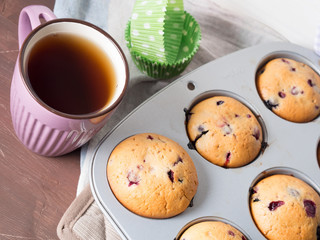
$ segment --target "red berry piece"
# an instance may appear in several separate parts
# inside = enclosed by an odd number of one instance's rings
[[[254,130],[253,135],[252,133],[253,138],[254,136],[256,140],[259,140],[260,136],[260,130],[256,127]]]
[[[248,239],[244,236],[242,236],[242,240],[246,240]]]
[[[280,98],[285,98],[286,96],[287,95],[283,92],[279,92],[278,94]]]
[[[295,95],[299,94],[299,89],[297,87],[293,86],[290,92],[291,92],[292,95]]]
[[[268,207],[268,208],[270,211],[274,211],[279,207],[285,204],[285,202],[283,201],[273,201],[272,203],[271,201]]]
[[[295,72],[297,70],[295,68],[291,68],[290,71]]]
[[[313,201],[309,200],[304,200],[303,203],[304,203],[304,207],[308,217],[315,217],[316,211],[316,205]]]
[[[200,132],[206,131],[205,130],[203,125],[199,125],[198,130]]]
[[[229,135],[232,131],[232,129],[229,123],[225,121],[221,122],[223,123],[220,122],[216,125],[221,128],[222,128],[223,133],[224,131],[224,136]]]
[[[231,236],[235,236],[234,231],[233,233],[230,229],[228,232],[228,234]]]
[[[226,166],[230,163],[231,153],[229,150],[226,155],[226,159],[224,165],[224,167],[228,167]]]
[[[310,87],[313,87],[315,85],[311,79],[308,79],[307,82]]]
[[[279,104],[275,103],[274,104],[271,100],[267,100],[266,102],[265,100],[265,103],[268,109],[272,110],[272,108],[277,108]]]
[[[140,181],[141,180],[139,176],[137,175],[132,171],[130,171],[127,176],[127,178],[129,182],[128,187],[129,187],[133,185],[138,185]]]
[[[183,161],[181,157],[179,155],[178,158],[174,163],[173,166],[177,165],[179,162],[183,163]]]
[[[216,104],[218,105],[218,106],[223,104],[225,102],[221,100],[219,102],[218,100]]]
[[[154,139],[150,134],[149,136],[148,134],[147,139],[153,140]]]
[[[290,62],[288,60],[284,59],[282,59],[282,62],[289,64]]]
[[[170,169],[167,173],[169,178],[173,184],[174,181],[174,172],[171,170]]]
[[[251,115],[249,114],[247,114],[247,118],[251,118]]]
[[[250,187],[250,191],[249,189],[251,195],[257,193],[258,189],[256,186],[251,188]]]

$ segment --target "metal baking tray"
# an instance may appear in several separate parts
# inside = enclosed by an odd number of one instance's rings
[[[249,203],[250,189],[258,180],[268,175],[279,173],[290,174],[300,178],[310,184],[316,191],[320,192],[320,171],[317,161],[317,147],[320,135],[320,117],[308,123],[293,123],[279,117],[267,108],[259,96],[255,82],[256,73],[262,65],[271,59],[278,57],[288,57],[306,63],[319,74],[319,59],[311,50],[288,43],[276,42],[256,46],[241,50],[208,63],[175,81],[140,105],[124,119],[109,133],[103,138],[95,150],[90,171],[90,181],[92,192],[96,201],[103,212],[117,230],[123,239],[139,240],[144,239],[172,239],[177,238],[191,221],[204,217],[212,217],[225,220],[242,230],[248,239],[265,239],[252,220]],[[113,194],[108,184],[106,173],[106,167],[109,155],[116,145],[129,136],[143,132],[157,133],[165,136],[179,143],[189,154],[193,160],[197,170],[199,182],[198,190],[193,201],[193,206],[188,208],[178,216],[166,219],[152,219],[139,216],[131,212],[121,205]],[[261,123],[264,130],[264,140],[268,146],[253,162],[243,167],[226,169],[212,164],[200,156],[197,151],[188,148],[189,140],[186,131],[184,109],[188,108],[201,99],[220,94],[230,96],[239,100],[250,108]]]

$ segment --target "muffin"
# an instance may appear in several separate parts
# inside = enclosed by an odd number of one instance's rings
[[[306,64],[285,58],[278,58],[270,61],[257,73],[257,88],[261,98],[269,109],[282,118],[294,122],[309,122],[316,118],[320,113],[320,78],[318,74]]]
[[[244,105],[233,98],[225,96],[215,96],[204,100],[195,105],[187,114],[187,130],[190,141],[190,146],[195,148],[201,156],[216,165],[228,168],[240,167],[246,165],[256,158],[260,151],[262,144],[263,135],[261,126],[253,113]]]
[[[129,210],[138,215],[151,218],[168,218],[182,213],[190,204],[197,190],[198,184],[198,179],[196,169],[192,160],[188,154],[179,144],[168,138],[154,133],[142,133],[130,137],[124,140],[115,147],[110,156],[107,165],[107,176],[110,187],[118,201]]]
[[[230,225],[219,221],[205,221],[193,225],[186,230],[182,235],[179,240],[238,240],[246,240],[246,238],[241,232]]]
[[[310,186],[303,181],[292,176],[276,174],[261,180],[257,185],[253,187],[250,199],[251,213],[254,221],[261,232],[267,239],[274,240],[295,240],[299,239],[308,240],[316,240],[320,238],[320,198],[317,192]]]

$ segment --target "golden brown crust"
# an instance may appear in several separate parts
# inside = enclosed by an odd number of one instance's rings
[[[309,122],[316,118],[320,113],[320,78],[318,74],[306,64],[294,61],[295,60],[284,58],[280,58],[269,61],[260,71],[257,76],[257,88],[261,97],[272,111],[279,116],[287,120],[294,122]]]
[[[193,107],[190,112],[190,117],[187,124],[187,129],[189,137],[194,144],[198,152],[207,160],[217,165],[230,168],[243,166],[254,160],[260,151],[263,137],[263,133],[261,127],[254,114],[244,105],[238,101],[230,97],[222,96],[215,96],[202,101]]]
[[[197,239],[206,240],[242,240],[246,239],[242,233],[238,230],[230,225],[222,222],[216,221],[205,221],[193,225],[186,230],[182,235],[179,240],[193,240]]]
[[[317,229],[320,223],[320,198],[317,192],[310,186],[300,179],[287,175],[272,175],[259,182],[253,189],[253,193],[250,199],[251,210],[252,216],[257,226],[267,239],[274,240],[284,239],[289,240],[303,239],[306,240],[317,240]]]
[[[196,169],[192,160],[188,154],[179,144],[168,138],[154,133],[144,133],[132,136],[126,139],[116,146],[110,156],[107,166],[107,176],[111,189],[116,197],[126,208],[139,215],[152,218],[166,218],[174,216],[184,211],[189,205],[197,190],[198,182]]]

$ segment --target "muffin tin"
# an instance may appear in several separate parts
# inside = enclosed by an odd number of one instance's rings
[[[268,60],[279,57],[285,57],[306,63],[319,74],[319,58],[311,51],[302,47],[288,43],[277,42],[251,47],[231,54],[208,63],[172,83],[139,106],[124,119],[109,133],[102,139],[95,150],[90,171],[90,180],[92,192],[96,201],[103,212],[117,230],[123,239],[173,239],[177,238],[192,221],[208,216],[224,219],[243,230],[248,239],[265,239],[256,226],[251,217],[249,204],[250,188],[262,178],[274,174],[280,173],[293,175],[305,181],[320,193],[320,171],[317,160],[317,150],[320,134],[320,117],[308,123],[293,123],[279,117],[267,108],[259,96],[255,83],[256,73]],[[124,139],[132,135],[145,132],[156,133],[172,139],[184,147],[193,160],[197,170],[199,182],[198,190],[193,201],[193,206],[188,208],[180,215],[166,219],[152,219],[139,216],[131,212],[121,205],[113,194],[108,184],[106,173],[106,167],[109,155],[115,146]],[[221,94],[233,97],[239,100],[251,109],[261,123],[264,130],[264,140],[266,146],[256,159],[248,165],[238,168],[223,168],[215,165],[202,158],[197,151],[188,148],[189,141],[185,126],[185,111],[198,101],[207,97]]]

